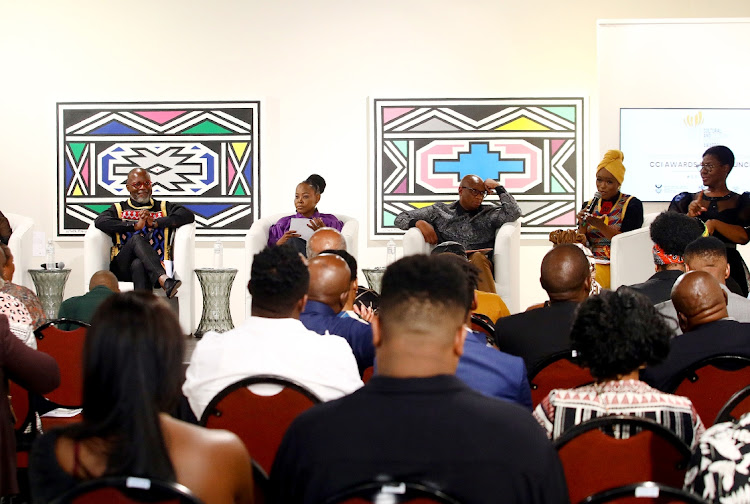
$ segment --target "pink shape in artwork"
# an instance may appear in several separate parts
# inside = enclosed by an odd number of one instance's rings
[[[570,211],[570,212],[563,214],[552,220],[544,223],[545,226],[548,225],[554,226],[559,225],[565,226],[569,225],[573,225],[575,222],[575,215],[574,211]]]
[[[454,177],[444,177],[451,174],[443,174],[443,178],[433,177],[432,168],[433,156],[437,156],[437,159],[451,159],[456,157],[455,153],[457,148],[465,148],[466,144],[450,144],[438,143],[427,149],[421,150],[419,153],[420,158],[419,163],[421,174],[421,180],[429,183],[433,188],[442,189],[457,189],[458,184]]]
[[[567,140],[563,139],[554,139],[550,141],[551,149],[550,156],[554,155],[565,142]]]
[[[394,193],[406,193],[407,191],[407,181],[405,177],[404,179],[399,185],[393,192]]]
[[[385,124],[391,121],[396,118],[401,116],[415,109],[412,107],[383,107],[383,123]]]
[[[231,158],[228,157],[227,162],[228,160],[228,186],[230,186],[233,181],[234,177],[236,173],[236,170],[231,159]]]
[[[538,180],[538,173],[539,167],[538,152],[523,144],[504,144],[503,141],[494,141],[490,150],[493,152],[499,151],[498,147],[502,146],[508,159],[513,159],[512,155],[528,155],[528,166],[527,177],[519,178],[504,178],[504,187],[511,189],[522,189],[531,181]]]
[[[163,124],[186,112],[187,111],[181,110],[183,111],[165,110],[167,111],[134,111],[134,113],[146,118],[159,124]]]
[[[81,171],[84,182],[88,187],[89,184],[89,161],[87,158]]]

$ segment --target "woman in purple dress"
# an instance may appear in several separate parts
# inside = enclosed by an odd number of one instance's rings
[[[306,242],[295,229],[290,229],[291,218],[305,218],[309,219],[308,227],[314,231],[323,227],[331,227],[341,232],[344,223],[331,214],[320,213],[317,209],[317,205],[326,186],[325,180],[317,174],[312,174],[304,181],[297,185],[294,200],[296,211],[294,215],[286,216],[280,219],[269,230],[268,246],[275,246],[289,243],[306,256]]]

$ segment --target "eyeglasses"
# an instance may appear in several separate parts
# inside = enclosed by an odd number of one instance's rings
[[[698,165],[699,169],[699,171],[704,171],[704,170],[708,173],[710,173],[717,167],[721,165],[715,165],[711,163],[702,163]]]
[[[135,189],[139,189],[143,188],[148,189],[152,187],[152,182],[150,181],[139,181],[127,184],[128,185],[129,185]]]
[[[469,191],[472,195],[476,197],[481,195],[483,198],[487,196],[487,191],[481,191],[468,187],[464,186],[460,186],[461,188]]]

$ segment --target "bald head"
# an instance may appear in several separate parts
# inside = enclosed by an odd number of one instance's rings
[[[690,271],[679,277],[672,288],[671,297],[674,306],[677,312],[681,328],[685,332],[700,325],[727,317],[727,296],[716,279],[709,272],[699,271]]]
[[[114,292],[120,292],[118,279],[116,277],[111,271],[105,270],[100,270],[93,274],[90,280],[89,286],[89,290],[92,290],[96,287],[101,286],[105,286],[110,290]]]
[[[346,240],[340,232],[330,227],[323,227],[314,232],[307,242],[307,257],[312,258],[318,255],[325,250],[346,250]]]
[[[310,282],[308,290],[308,299],[326,304],[338,313],[342,310],[348,297],[351,273],[346,262],[342,257],[332,254],[323,254],[309,260],[308,267],[310,278]]]
[[[591,277],[589,262],[584,253],[580,248],[572,244],[561,244],[556,246],[546,254],[542,261],[540,282],[552,302],[561,301],[581,301],[587,297],[590,289]]]

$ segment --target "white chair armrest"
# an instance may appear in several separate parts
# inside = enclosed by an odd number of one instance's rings
[[[34,259],[32,255],[33,243],[33,237],[32,228],[34,223],[32,218],[12,213],[6,213],[12,232],[8,245],[14,257],[14,262],[16,269],[14,276],[15,283],[22,285],[33,290],[34,286],[33,282],[28,272],[29,268],[39,267],[33,264]]]
[[[112,240],[110,236],[100,230],[92,223],[88,229],[84,236],[83,267],[83,272],[84,292],[88,292],[89,282],[93,274],[101,270],[109,270],[109,261],[112,244]]]
[[[178,227],[175,232],[173,245],[174,257],[174,269],[175,275],[182,283],[177,295],[180,304],[179,319],[184,334],[191,334],[196,326],[194,305],[195,301],[195,288],[196,278],[194,274],[195,266],[195,245],[196,223],[194,222]]]
[[[357,219],[341,215],[336,215],[344,224],[341,232],[345,239],[347,246],[347,250],[353,257],[357,258],[358,254],[358,238],[359,224]]]
[[[404,256],[423,254],[429,254],[434,247],[425,241],[423,234],[418,228],[412,227],[404,234],[402,243]]]

